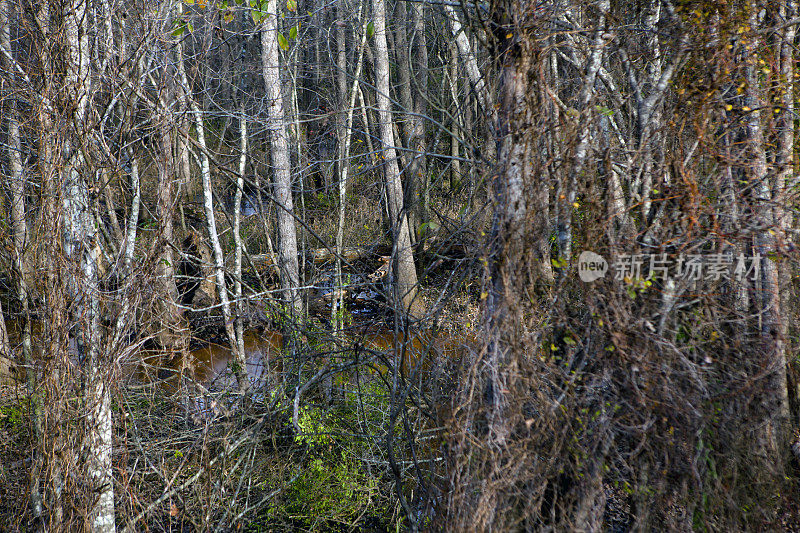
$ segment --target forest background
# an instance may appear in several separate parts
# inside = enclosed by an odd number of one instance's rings
[[[0,514],[5,528],[29,531],[350,530],[789,530],[799,524],[798,484],[798,177],[795,49],[800,18],[795,0],[537,0],[476,2],[440,0],[129,0],[0,0],[0,392]]]

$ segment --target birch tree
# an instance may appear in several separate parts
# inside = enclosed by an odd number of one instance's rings
[[[89,35],[89,11],[86,2],[78,1],[67,5],[64,24],[65,44],[65,86],[72,111],[66,118],[72,123],[74,137],[64,140],[64,165],[61,176],[63,189],[64,233],[64,253],[76,266],[72,289],[78,305],[74,316],[80,327],[78,342],[79,351],[87,376],[86,403],[88,411],[86,421],[88,457],[87,464],[88,476],[97,495],[90,517],[92,532],[115,532],[114,492],[112,469],[112,424],[109,385],[108,381],[110,364],[101,347],[97,230],[90,212],[87,172],[83,168],[86,162],[82,153],[89,141],[83,129],[88,125],[91,88]]]

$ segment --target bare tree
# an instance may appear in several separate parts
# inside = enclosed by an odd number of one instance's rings
[[[71,280],[71,288],[77,302],[77,308],[73,316],[79,325],[78,348],[87,376],[86,401],[87,408],[86,431],[88,454],[88,477],[98,495],[90,514],[92,532],[115,532],[114,490],[112,468],[112,429],[109,361],[101,346],[97,229],[91,215],[87,179],[83,167],[86,163],[83,153],[89,140],[83,131],[89,120],[88,110],[91,92],[89,33],[89,12],[85,1],[66,5],[64,29],[66,47],[65,58],[66,74],[65,85],[72,111],[66,118],[72,122],[74,138],[64,140],[65,163],[61,175],[63,191],[64,231],[64,248],[66,257],[75,264],[75,279]]]
[[[392,273],[396,302],[402,305],[402,311],[414,315],[420,312],[420,303],[416,298],[418,282],[411,245],[407,213],[403,204],[403,192],[394,141],[393,124],[389,94],[390,88],[388,51],[386,37],[386,17],[385,2],[381,0],[372,0],[374,22],[376,94],[379,126],[387,188],[387,199],[389,207],[390,221],[393,232],[395,250]]]
[[[278,251],[281,284],[284,294],[284,301],[290,313],[297,317],[302,316],[302,302],[298,289],[300,285],[297,240],[292,192],[290,157],[286,130],[287,124],[285,117],[278,44],[278,27],[277,8],[274,2],[269,2],[263,19],[261,33],[261,64],[268,102],[268,112],[271,146],[271,161],[274,174],[274,194],[277,210],[279,244]]]

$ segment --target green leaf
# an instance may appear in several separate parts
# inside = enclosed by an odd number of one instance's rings
[[[615,111],[607,107],[599,105],[598,105],[596,106],[595,106],[597,111],[605,116],[612,116],[615,112]]]
[[[251,10],[251,16],[255,24],[258,24],[263,17],[264,15],[265,14],[261,11],[256,9],[252,9],[254,10]]]
[[[567,345],[572,346],[576,345],[576,341],[574,340],[570,337],[564,337],[563,342]]]
[[[278,32],[278,44],[284,52],[288,50],[289,48],[289,43],[286,39],[281,32]]]
[[[297,1],[295,0],[287,0],[286,5],[287,10],[291,12],[295,12],[297,8]]]
[[[279,46],[280,46],[282,50],[287,51],[289,47],[289,44],[286,38],[282,33],[278,32],[277,37]]]
[[[188,22],[186,25],[186,27],[190,33],[193,32],[193,26],[191,22]]]
[[[186,25],[181,25],[181,26],[172,31],[171,35],[175,37],[178,37],[184,33],[186,29]]]
[[[435,222],[431,221],[423,223],[420,226],[420,233],[422,234],[426,234],[430,232],[435,231],[439,228],[439,224]]]
[[[374,24],[371,20],[367,25],[366,32],[367,30],[367,39],[371,38],[374,34]]]
[[[292,40],[296,39],[298,33],[297,26],[294,26],[290,29],[289,34],[289,39]]]

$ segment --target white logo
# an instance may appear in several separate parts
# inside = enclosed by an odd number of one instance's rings
[[[609,268],[606,260],[600,255],[590,251],[584,251],[579,255],[578,270],[580,279],[585,282],[591,282],[604,277]]]

